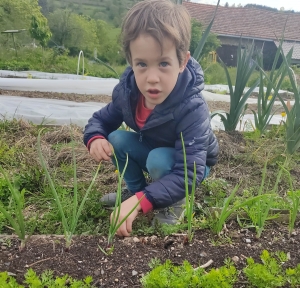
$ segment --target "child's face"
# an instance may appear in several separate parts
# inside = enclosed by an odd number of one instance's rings
[[[132,63],[132,67],[134,72],[137,85],[140,91],[145,96],[145,104],[147,108],[152,109],[157,105],[162,103],[170,94],[174,87],[177,81],[179,73],[183,72],[190,55],[188,51],[182,65],[180,65],[177,57],[175,44],[170,39],[166,38],[163,41],[163,45],[162,49],[157,41],[151,36],[147,34],[141,34],[139,37],[130,43],[130,47]]]

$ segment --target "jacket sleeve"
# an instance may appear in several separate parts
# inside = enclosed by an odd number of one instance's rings
[[[108,135],[119,128],[123,121],[123,117],[120,101],[122,90],[122,85],[119,83],[113,90],[112,98],[112,102],[111,102],[101,109],[93,114],[91,118],[89,119],[88,123],[85,127],[84,134],[84,143],[87,147],[89,140],[96,136],[101,136],[107,139]]]
[[[181,132],[184,142],[185,150],[186,154],[187,170],[189,185],[189,192],[191,192],[192,181],[194,172],[194,162],[196,166],[196,183],[199,184],[203,179],[206,166],[207,151],[209,143],[210,125],[210,118],[208,108],[203,99],[199,102],[199,94],[197,100],[192,98],[192,104],[186,105],[182,108],[176,130],[177,135],[177,139],[175,143],[175,164],[171,173],[165,176],[159,180],[146,187],[144,191],[148,200],[153,204],[153,208],[164,208],[177,202],[185,197],[185,182],[184,157],[181,139]]]

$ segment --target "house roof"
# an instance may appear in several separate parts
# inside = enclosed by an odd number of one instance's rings
[[[227,7],[219,6],[216,15],[211,31],[217,35],[236,36],[240,37],[240,36],[265,40],[274,40],[281,38],[286,22],[286,28],[284,34],[284,39],[287,41],[300,41],[300,13],[285,12],[279,11],[272,11],[264,9],[255,8],[233,7]],[[194,18],[204,25],[207,26],[212,19],[216,6],[212,5],[189,2],[184,1],[183,4],[189,12],[192,18]]]

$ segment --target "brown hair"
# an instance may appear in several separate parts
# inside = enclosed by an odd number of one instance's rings
[[[131,65],[132,63],[130,48],[130,42],[135,40],[140,35],[144,33],[150,35],[156,39],[161,47],[162,49],[163,39],[166,37],[170,38],[174,43],[176,48],[177,57],[181,66],[183,62],[185,53],[189,50],[191,34],[191,22],[189,14],[183,5],[179,5],[174,3],[169,0],[146,0],[137,3],[129,10],[123,21],[122,28],[122,39],[123,49],[127,60]]]

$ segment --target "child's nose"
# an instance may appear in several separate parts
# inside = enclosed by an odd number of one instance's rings
[[[155,83],[159,82],[159,78],[157,70],[153,69],[150,69],[148,72],[147,78],[147,82],[152,84]]]

